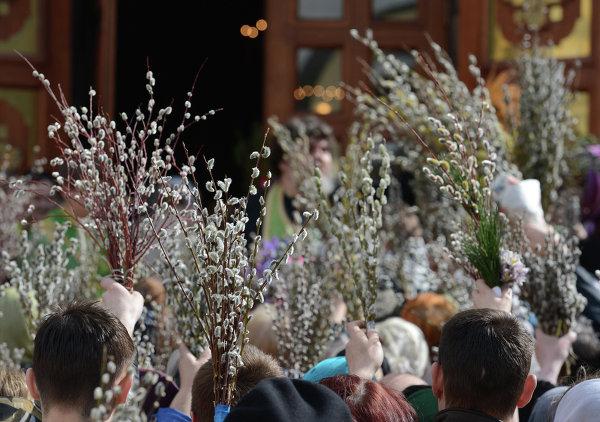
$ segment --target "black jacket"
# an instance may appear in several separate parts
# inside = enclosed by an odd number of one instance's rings
[[[454,408],[450,408],[441,411],[437,414],[435,418],[435,422],[501,422],[500,420],[475,410],[461,409]]]

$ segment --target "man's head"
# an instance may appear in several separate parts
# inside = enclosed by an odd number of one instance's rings
[[[478,410],[500,419],[510,419],[516,408],[526,405],[530,400],[536,385],[535,375],[528,375],[534,348],[534,340],[525,330],[516,318],[505,312],[488,309],[474,309],[458,313],[445,324],[442,331],[439,348],[439,361],[433,366],[433,389],[441,408],[457,408]]]
[[[304,136],[309,142],[310,153],[324,176],[327,177],[331,176],[334,170],[334,157],[337,151],[337,142],[332,128],[325,122],[319,118],[313,115],[293,116],[285,125],[290,133],[291,139],[296,139]],[[274,170],[277,177],[289,170],[285,155],[278,143],[274,143],[271,156],[273,161],[279,165]]]
[[[132,379],[127,371],[132,362],[134,354],[134,345],[126,329],[119,320],[97,302],[89,301],[73,302],[51,314],[42,322],[35,336],[32,368],[27,371],[27,385],[34,399],[40,399],[45,416],[53,409],[72,412],[76,411],[83,417],[87,417],[94,404],[93,393],[95,388],[100,385],[101,374],[108,361],[112,361],[117,368],[110,383],[121,386],[121,393],[115,402],[122,403],[125,399],[131,386]]]
[[[283,376],[283,372],[274,358],[264,353],[254,346],[247,344],[244,348],[242,355],[243,365],[238,371],[236,387],[233,402],[234,404],[243,396],[257,385],[263,379]],[[214,403],[212,359],[206,362],[198,371],[194,379],[192,391],[192,414],[194,422],[212,422],[214,418]]]

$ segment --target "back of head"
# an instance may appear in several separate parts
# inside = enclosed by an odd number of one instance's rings
[[[567,422],[586,422],[597,421],[600,414],[600,378],[590,378],[576,384],[567,390],[558,403],[554,417],[554,421]]]
[[[325,386],[308,381],[284,378],[270,378],[262,381],[235,405],[226,419],[227,422],[261,422],[272,421],[303,422],[307,421],[316,422],[352,422],[352,416],[346,403],[334,392]]]
[[[55,405],[69,409],[78,409],[83,416],[87,416],[94,404],[93,391],[100,384],[101,372],[109,360],[115,364],[116,369],[111,383],[126,370],[132,362],[134,353],[134,345],[126,329],[119,320],[97,302],[91,301],[79,301],[68,305],[47,316],[40,326],[35,337],[33,359],[33,369],[44,412]]]
[[[439,349],[439,363],[443,372],[445,406],[478,410],[501,419],[511,414],[515,409],[529,371],[535,342],[515,317],[505,312],[488,309],[474,309],[460,312],[447,322],[442,331]]]
[[[255,387],[262,380],[267,378],[282,377],[283,373],[277,361],[254,346],[247,344],[244,348],[242,355],[243,366],[239,368],[233,401],[234,403]],[[192,391],[192,411],[197,420],[203,422],[212,422],[214,418],[214,401],[212,359],[210,359],[199,369],[194,379]]]
[[[413,374],[421,377],[430,363],[429,358],[429,348],[422,332],[416,325],[401,318],[397,317],[391,317],[376,324],[376,329],[381,340],[385,356],[390,366],[391,373]]]
[[[20,368],[15,366],[9,366],[0,361],[0,421],[16,421],[33,420],[29,417],[34,413],[41,418],[41,415],[35,410],[33,402],[29,400],[27,387],[24,374]]]
[[[18,368],[12,368],[0,362],[0,397],[17,398],[28,398],[28,393],[27,386],[26,386],[24,373]]]
[[[145,301],[154,302],[159,305],[164,305],[166,298],[166,291],[164,286],[162,282],[158,279],[154,277],[145,277],[138,282],[135,286],[135,289],[141,293]]]
[[[325,385],[341,397],[348,406],[355,422],[411,422],[417,420],[416,412],[406,400],[402,394],[382,384],[361,378],[355,375],[343,375],[323,379],[320,384]]]
[[[560,400],[556,409],[554,420],[564,422],[586,422],[597,421],[600,413],[600,379],[589,379],[575,385],[567,391]]]
[[[457,306],[445,296],[430,292],[426,292],[418,295],[413,299],[408,301],[403,307],[401,315],[402,318],[418,326],[422,330],[430,349],[439,345],[442,327],[457,311]]]

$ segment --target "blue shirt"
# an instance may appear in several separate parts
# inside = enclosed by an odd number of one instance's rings
[[[160,408],[155,415],[155,422],[191,422],[191,417],[175,409],[169,408]]]

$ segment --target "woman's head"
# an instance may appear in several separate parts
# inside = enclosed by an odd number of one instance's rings
[[[581,422],[596,421],[600,412],[600,379],[588,379],[570,388],[561,399],[557,406],[554,420],[566,422]]]
[[[392,373],[413,374],[419,377],[423,376],[427,368],[430,364],[429,357],[429,348],[422,331],[418,326],[399,317],[392,317],[378,323],[377,322],[376,329],[380,337],[384,352]]]
[[[3,364],[0,367],[0,397],[19,398],[28,398],[28,393],[27,386],[26,386],[24,373],[19,368],[10,368]]]
[[[367,380],[354,375],[342,375],[323,379],[320,384],[327,386],[342,398],[348,406],[355,422],[411,422],[417,420],[417,416],[414,410],[406,400],[402,394],[386,386],[373,381]]]
[[[418,326],[422,330],[430,349],[439,345],[439,342],[443,325],[458,312],[456,304],[452,302],[445,296],[430,292],[420,294],[415,298],[406,302],[400,316]]]

